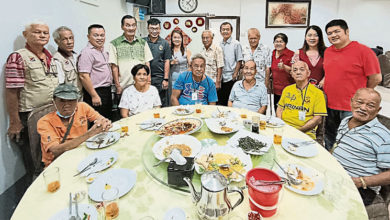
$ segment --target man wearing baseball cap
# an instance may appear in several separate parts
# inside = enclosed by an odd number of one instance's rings
[[[72,84],[61,84],[54,90],[53,97],[53,103],[56,110],[46,115],[39,120],[37,124],[37,130],[41,137],[42,160],[46,167],[56,158],[64,152],[75,148],[92,136],[108,130],[111,126],[111,121],[105,118],[87,104],[83,102],[78,102],[79,96],[79,90]],[[94,122],[94,125],[88,130],[88,122]]]

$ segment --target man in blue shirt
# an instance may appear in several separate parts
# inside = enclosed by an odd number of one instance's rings
[[[215,105],[218,100],[215,84],[211,78],[205,75],[206,60],[202,55],[197,54],[192,57],[191,67],[191,71],[187,71],[180,74],[173,87],[171,98],[171,102],[173,106],[182,105],[193,105],[199,103],[213,105]]]

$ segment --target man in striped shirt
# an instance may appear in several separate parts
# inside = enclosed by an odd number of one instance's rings
[[[385,126],[380,123],[376,117],[381,108],[380,106],[381,98],[380,94],[372,88],[360,88],[355,94],[351,100],[351,104],[352,116],[345,118],[341,123],[339,127],[335,145],[333,147],[333,155],[350,175],[361,195],[366,206],[371,204],[377,195],[381,186],[390,184],[390,152],[390,132]]]

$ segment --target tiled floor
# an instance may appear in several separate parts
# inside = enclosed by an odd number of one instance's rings
[[[26,176],[21,177],[16,183],[0,195],[0,220],[9,220],[11,217],[21,198],[23,197],[24,193],[27,189],[30,184],[30,182]]]

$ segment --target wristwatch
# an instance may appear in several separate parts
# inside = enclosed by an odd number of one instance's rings
[[[164,78],[163,81],[169,81],[169,79],[168,78]]]

